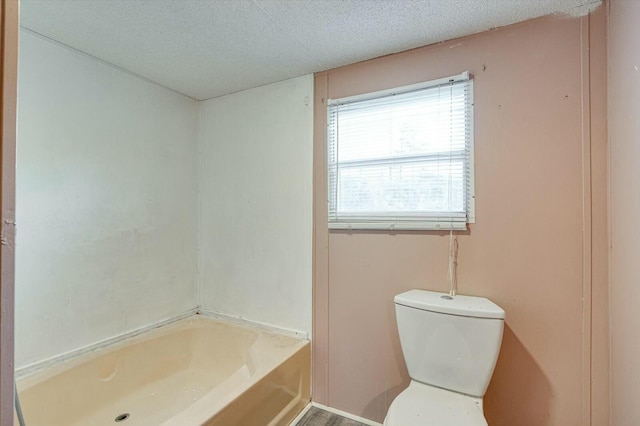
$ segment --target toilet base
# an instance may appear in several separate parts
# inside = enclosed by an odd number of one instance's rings
[[[438,388],[421,383],[412,380],[408,388],[398,395],[391,405],[384,421],[384,426],[489,426],[483,414],[482,399]]]

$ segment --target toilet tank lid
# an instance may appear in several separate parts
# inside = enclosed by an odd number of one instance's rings
[[[487,298],[471,296],[457,295],[451,298],[447,293],[443,293],[421,290],[411,290],[395,296],[395,302],[396,304],[433,312],[462,316],[493,319],[505,319],[505,311]]]

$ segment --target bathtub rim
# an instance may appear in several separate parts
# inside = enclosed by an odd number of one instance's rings
[[[213,310],[199,309],[197,314],[207,318],[242,326],[261,330],[270,333],[278,334],[297,339],[310,341],[310,333],[302,331],[277,326],[270,324],[247,319]]]
[[[47,369],[60,367],[65,363],[72,363],[81,358],[109,348],[116,347],[133,342],[134,339],[143,335],[187,319],[200,317],[232,325],[251,329],[267,333],[281,335],[303,341],[310,342],[308,333],[279,327],[263,323],[199,308],[196,307],[182,313],[136,329],[66,352],[16,368],[15,373],[15,378],[17,382],[42,372]]]

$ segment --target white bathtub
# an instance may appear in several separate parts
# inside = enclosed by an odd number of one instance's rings
[[[19,380],[18,390],[27,426],[86,425],[134,426],[145,425],[187,426],[196,425],[232,425],[245,426],[288,425],[310,400],[310,349],[307,341],[196,315],[74,359],[34,373]],[[116,417],[128,415],[125,421],[116,422]]]

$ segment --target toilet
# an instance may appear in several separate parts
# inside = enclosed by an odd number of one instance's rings
[[[421,290],[412,290],[395,296],[396,315],[402,350],[411,381],[408,387],[393,400],[384,422],[384,426],[488,426],[483,411],[483,398],[495,368],[502,340],[505,314],[504,310],[486,298],[456,295],[452,297],[447,294]]]

